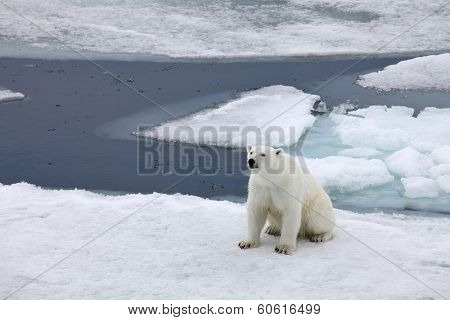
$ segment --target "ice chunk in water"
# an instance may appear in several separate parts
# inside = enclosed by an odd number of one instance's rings
[[[436,166],[434,166],[429,170],[429,174],[432,178],[436,178],[442,175],[450,174],[450,164],[440,164]]]
[[[405,191],[405,196],[409,198],[435,198],[439,196],[439,190],[438,186],[434,180],[432,179],[421,177],[412,177],[408,178],[402,178],[401,181],[404,187]]]
[[[446,145],[434,150],[431,154],[431,156],[435,162],[445,164],[450,164],[450,145]]]
[[[368,158],[381,154],[381,152],[377,150],[372,148],[360,147],[354,147],[356,148],[351,148],[343,150],[338,153],[338,155],[351,157],[360,158]]]
[[[439,177],[438,176],[437,181],[436,179],[438,185],[444,192],[449,193],[450,193],[450,175],[444,175]]]
[[[434,164],[432,160],[427,156],[410,147],[407,147],[394,153],[385,159],[385,161],[388,167],[389,171],[400,176],[406,177],[423,176],[427,176],[429,170]]]
[[[0,103],[5,102],[13,101],[17,100],[21,100],[25,98],[24,94],[23,94],[19,92],[14,92],[10,90],[1,90],[0,88]]]
[[[324,187],[328,189],[337,189],[343,191],[351,191],[360,190],[367,187],[381,185],[393,181],[394,177],[389,173],[383,161],[376,159],[369,160],[365,159],[357,159],[349,157],[339,156],[330,156],[320,159],[305,159],[309,170]]]

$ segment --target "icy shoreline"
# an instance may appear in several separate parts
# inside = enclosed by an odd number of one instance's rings
[[[420,50],[409,50],[389,51],[377,53],[371,53],[366,51],[314,52],[308,52],[293,54],[245,54],[206,56],[173,56],[164,54],[140,53],[133,52],[129,53],[82,51],[77,52],[50,48],[43,48],[20,43],[13,45],[7,44],[2,48],[0,48],[0,58],[17,59],[37,59],[47,61],[72,61],[84,60],[132,62],[182,63],[234,63],[239,62],[243,63],[248,62],[307,62],[366,59],[369,53],[371,59],[394,59],[398,58],[411,59],[421,56],[441,54],[449,51],[449,48],[442,49]]]
[[[292,256],[281,256],[273,252],[277,239],[263,234],[261,247],[244,252],[237,247],[237,242],[245,235],[245,205],[224,201],[214,201],[191,196],[158,194],[144,195],[104,196],[81,190],[45,190],[25,183],[10,185],[0,185],[0,255],[1,265],[0,294],[4,297],[17,288],[109,227],[133,212],[132,216],[21,290],[12,295],[12,299],[281,299],[440,299],[440,296],[370,250],[366,245],[375,250],[445,296],[450,295],[448,250],[450,241],[449,218],[417,217],[384,213],[360,214],[336,209],[338,228],[332,241],[320,245],[299,239],[298,250]],[[267,280],[274,275],[276,281]]]
[[[2,48],[8,43],[11,51],[24,51],[23,46],[60,51],[69,49],[61,43],[68,43],[75,51],[105,53],[116,55],[127,54],[162,56],[177,58],[193,58],[279,56],[361,54],[391,52],[410,52],[448,49],[448,22],[442,2],[432,3],[422,0],[410,1],[406,7],[402,1],[382,1],[375,5],[370,1],[340,0],[332,3],[324,0],[314,0],[307,2],[295,0],[286,1],[282,7],[276,2],[268,1],[261,5],[244,1],[223,2],[219,1],[199,1],[194,10],[190,2],[180,1],[154,1],[129,4],[115,1],[97,1],[94,5],[87,1],[72,3],[57,0],[43,3],[28,0],[12,1],[5,1],[6,8],[0,14],[0,35],[3,39]],[[36,28],[21,17],[11,12],[26,12],[26,17],[42,28]],[[405,29],[411,25],[415,26],[405,33]],[[420,24],[412,25],[420,20]]]

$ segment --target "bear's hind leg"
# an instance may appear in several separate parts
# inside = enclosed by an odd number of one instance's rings
[[[331,239],[333,235],[332,232],[324,232],[326,233],[316,234],[311,236],[310,239],[311,242],[325,242]]]
[[[266,229],[265,228],[265,233],[275,236],[280,236],[281,234],[280,222],[280,217],[279,215],[275,215],[273,212],[269,211],[267,218],[268,225]]]
[[[265,233],[270,234],[268,235],[279,236],[281,235],[281,231],[279,227],[271,225],[268,225],[265,231]]]

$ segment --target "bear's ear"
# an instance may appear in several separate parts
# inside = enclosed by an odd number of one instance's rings
[[[283,149],[281,148],[277,148],[279,149],[275,149],[275,154],[278,155],[282,154],[283,153]]]
[[[249,151],[253,148],[252,147],[251,145],[247,145],[246,148],[247,152],[251,152]]]

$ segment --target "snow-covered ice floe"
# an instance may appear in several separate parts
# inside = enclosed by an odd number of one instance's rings
[[[313,125],[315,118],[311,113],[313,106],[321,100],[319,96],[305,93],[293,87],[277,85],[239,94],[237,98],[218,107],[204,110],[194,114],[164,123],[162,125],[141,131],[139,135],[167,141],[176,141],[199,144],[205,144],[232,147],[244,147],[248,144],[253,145],[270,145],[275,147],[294,144],[299,140],[307,128]]]
[[[450,296],[450,255],[450,219],[446,217],[427,217],[377,213],[361,214],[336,210],[338,228],[332,241],[319,244],[299,239],[297,252],[290,256],[275,254],[274,247],[279,238],[263,234],[261,246],[251,250],[242,250],[236,245],[246,233],[245,205],[224,201],[208,200],[192,196],[159,194],[141,195],[106,196],[79,190],[46,190],[24,183],[11,185],[0,185],[0,294],[3,298],[67,255],[73,254],[37,279],[10,296],[9,299],[267,299],[437,299]],[[78,251],[74,251],[119,221],[118,225]],[[410,274],[400,270],[396,264]]]
[[[343,145],[351,147],[340,152],[354,157],[362,155],[366,158],[377,158],[384,161],[389,173],[400,179],[404,189],[404,196],[411,198],[422,198],[443,196],[447,199],[447,178],[442,177],[450,173],[450,109],[440,109],[429,107],[420,112],[417,117],[413,117],[414,109],[400,106],[387,107],[383,106],[371,106],[367,108],[350,111],[346,114],[331,113],[329,117],[334,124],[333,130],[337,135]],[[340,175],[345,175],[350,169],[343,169],[348,167],[359,168],[354,170],[354,178],[370,170],[383,170],[380,164],[376,166],[367,164],[359,166],[347,160],[348,164],[338,171]],[[373,175],[361,179],[369,184],[376,176],[382,183],[383,179],[389,181],[383,171],[374,171]],[[327,179],[333,178],[339,183],[345,185],[346,179],[328,174]],[[336,161],[323,159],[325,163],[335,166]],[[354,181],[351,185],[360,188],[360,184]],[[319,169],[316,174],[321,174]]]
[[[387,67],[380,71],[367,74],[360,76],[356,83],[362,86],[376,88],[384,91],[388,91],[392,89],[423,89],[450,90],[450,52],[445,54],[425,56],[403,61]]]
[[[18,92],[14,92],[10,90],[0,88],[0,103],[4,102],[8,102],[17,100],[21,100],[25,98],[25,97],[22,93]]]
[[[121,55],[129,59],[133,56],[154,59],[160,57],[204,58],[217,57],[272,57],[353,54],[411,52],[448,49],[450,22],[446,10],[440,10],[445,1],[410,0],[406,6],[404,1],[380,0],[375,4],[372,0],[340,0],[336,1],[322,0],[287,0],[281,7],[279,1],[247,1],[243,0],[229,1],[210,0],[188,1],[180,0],[124,1],[98,0],[94,2],[86,0],[72,1],[58,0],[46,1],[24,0],[2,0],[7,5],[0,12],[0,54],[25,55],[41,54],[48,55],[56,51],[67,50],[66,44],[85,55],[87,51],[116,57]],[[37,28],[12,11],[26,13],[26,17],[43,28]],[[71,52],[74,58],[83,58],[78,54]],[[43,29],[56,37],[50,37]]]

